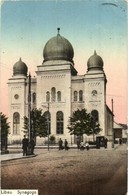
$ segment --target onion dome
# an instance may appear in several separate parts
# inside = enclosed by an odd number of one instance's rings
[[[88,69],[89,70],[103,70],[103,65],[104,63],[102,59],[99,55],[98,56],[95,50],[94,53],[90,58],[89,58],[87,63]]]
[[[13,69],[13,74],[14,76],[19,75],[27,76],[28,67],[27,66],[24,62],[23,63],[20,57],[19,61],[14,64]]]
[[[64,60],[73,62],[74,51],[72,46],[70,42],[65,38],[60,35],[59,32],[60,28],[57,28],[58,32],[57,36],[54,37],[49,40],[46,44],[43,51],[44,63],[45,61],[56,60]]]

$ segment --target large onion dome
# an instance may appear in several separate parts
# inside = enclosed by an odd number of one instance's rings
[[[13,69],[13,74],[14,76],[19,75],[27,76],[28,67],[27,66],[24,62],[23,63],[20,57],[19,61],[14,64]]]
[[[59,32],[60,28],[58,28],[58,32],[57,36],[54,37],[49,40],[46,44],[43,51],[44,63],[45,61],[56,60],[65,60],[73,62],[74,51],[72,46],[70,42],[65,38],[60,35]]]
[[[98,56],[95,50],[94,53],[90,58],[89,58],[87,63],[88,69],[89,70],[103,70],[103,65],[104,63],[102,59],[99,55]]]

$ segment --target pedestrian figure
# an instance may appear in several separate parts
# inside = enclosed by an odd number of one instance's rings
[[[105,136],[104,143],[104,147],[107,148],[107,144],[108,140]]]
[[[122,143],[122,139],[120,137],[119,142],[121,146]]]
[[[22,141],[22,146],[23,152],[23,156],[26,156],[27,155],[28,145],[28,140],[24,134],[24,137]]]
[[[98,136],[96,139],[96,148],[99,149],[100,149],[100,138]]]
[[[59,150],[62,150],[63,148],[63,142],[61,138],[59,140]]]
[[[67,140],[65,138],[64,146],[65,150],[68,150],[69,149]]]
[[[80,150],[84,150],[85,148],[85,144],[82,140],[82,142],[80,142],[80,147],[79,145]]]
[[[90,143],[86,142],[85,147],[88,151],[89,149],[89,144]]]
[[[29,145],[30,143],[30,153],[33,154],[34,154],[35,142],[33,138],[31,138]]]
[[[78,137],[77,142],[77,148],[80,149],[80,139]]]

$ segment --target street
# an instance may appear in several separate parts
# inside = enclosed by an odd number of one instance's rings
[[[1,163],[1,189],[39,189],[39,195],[125,195],[127,191],[127,160],[126,145],[124,144],[117,148],[112,150],[102,148],[100,149],[93,149],[81,151],[75,149],[71,149],[67,151],[64,150],[60,151],[57,149],[50,149],[48,152],[47,149],[36,149],[35,152],[36,156],[31,158],[27,158],[7,161]]]

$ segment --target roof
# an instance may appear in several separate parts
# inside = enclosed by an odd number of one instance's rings
[[[106,105],[107,111],[111,114],[113,114],[113,117],[114,115],[110,109],[106,103]]]
[[[114,124],[114,129],[123,129],[123,128],[119,123],[118,125],[115,121]]]

